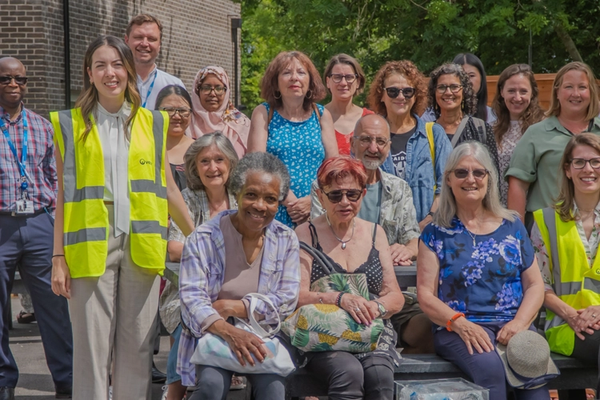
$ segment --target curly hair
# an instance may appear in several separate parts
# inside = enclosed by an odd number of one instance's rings
[[[434,110],[436,119],[440,117],[441,110],[436,100],[436,90],[439,78],[443,75],[453,75],[458,77],[462,88],[463,100],[461,106],[462,114],[472,115],[476,112],[477,108],[476,109],[477,98],[467,73],[463,69],[461,65],[448,63],[442,65],[436,69],[430,74],[430,78],[428,86],[428,93],[429,105]]]
[[[309,87],[303,102],[303,108],[306,112],[311,109],[313,104],[324,99],[327,95],[326,90],[318,71],[308,56],[300,51],[285,51],[279,53],[269,64],[262,79],[260,84],[261,90],[261,97],[266,100],[270,107],[274,109],[280,109],[283,105],[278,86],[278,79],[281,72],[291,63],[292,59],[297,59],[303,66],[309,75],[310,79]]]
[[[419,71],[415,64],[407,60],[400,61],[389,61],[380,68],[371,84],[369,93],[367,99],[370,109],[383,116],[387,117],[387,110],[385,105],[382,101],[385,85],[385,80],[393,74],[397,74],[403,76],[415,89],[415,101],[411,109],[411,113],[420,115],[424,112],[427,105],[426,83],[424,75]]]
[[[279,202],[284,201],[287,196],[290,189],[290,176],[287,168],[283,162],[277,157],[271,154],[263,152],[256,152],[252,153],[248,153],[241,159],[232,173],[228,183],[228,190],[236,197],[241,193],[246,183],[248,172],[259,172],[264,175],[267,174],[276,177],[280,180],[280,189]]]
[[[539,91],[533,72],[528,64],[513,64],[502,71],[498,80],[496,93],[492,103],[492,107],[497,117],[493,130],[498,144],[500,145],[503,137],[510,127],[510,113],[501,94],[507,80],[516,75],[520,74],[529,80],[531,88],[531,97],[530,102],[526,110],[520,115],[519,120],[521,127],[521,132],[525,132],[530,126],[542,120],[545,117],[543,111],[539,105],[538,97]]]

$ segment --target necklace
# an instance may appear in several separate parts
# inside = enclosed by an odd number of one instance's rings
[[[327,214],[325,214],[326,218],[326,220],[335,238],[342,244],[341,246],[342,250],[346,250],[346,243],[348,243],[353,238],[355,227],[355,219],[353,219],[353,224],[351,237],[347,240],[345,241],[337,236],[330,222]]]
[[[476,246],[476,236],[478,235],[474,234],[472,234],[465,226],[465,230],[472,239],[473,243],[473,246]]]

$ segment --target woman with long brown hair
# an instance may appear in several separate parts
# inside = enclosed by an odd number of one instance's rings
[[[114,398],[145,400],[150,397],[152,356],[151,345],[158,304],[159,275],[163,274],[166,251],[167,220],[169,213],[187,235],[194,229],[180,193],[173,179],[166,154],[166,139],[169,119],[166,113],[148,111],[140,106],[132,52],[122,40],[113,36],[99,36],[87,49],[84,60],[84,89],[77,101],[75,109],[51,113],[57,147],[57,171],[59,187],[56,210],[52,280],[53,292],[69,299],[73,333],[73,398],[108,399],[109,375],[112,366],[112,385]]]

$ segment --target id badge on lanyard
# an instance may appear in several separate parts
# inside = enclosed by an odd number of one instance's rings
[[[5,137],[18,165],[20,174],[20,192],[18,195],[19,200],[16,201],[16,214],[34,214],[33,202],[30,198],[28,193],[29,179],[26,168],[28,142],[28,124],[24,107],[22,110],[23,136],[23,145],[21,155],[21,159],[19,159],[16,147],[10,137],[8,128],[0,117],[0,127]]]

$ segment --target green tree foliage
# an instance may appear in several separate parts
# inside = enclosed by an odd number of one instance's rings
[[[368,78],[372,78],[381,65],[388,60],[410,59],[426,74],[442,63],[450,61],[459,52],[472,52],[481,58],[489,75],[498,74],[506,67],[514,63],[527,63],[530,41],[532,45],[532,65],[536,73],[556,72],[565,63],[580,58],[594,69],[596,73],[600,73],[600,3],[596,0],[242,0],[242,101],[250,110],[261,101],[259,84],[263,73],[270,60],[283,50],[300,50],[308,54],[321,72],[331,55],[343,52],[355,56],[361,63]],[[364,93],[357,101],[364,101]]]

